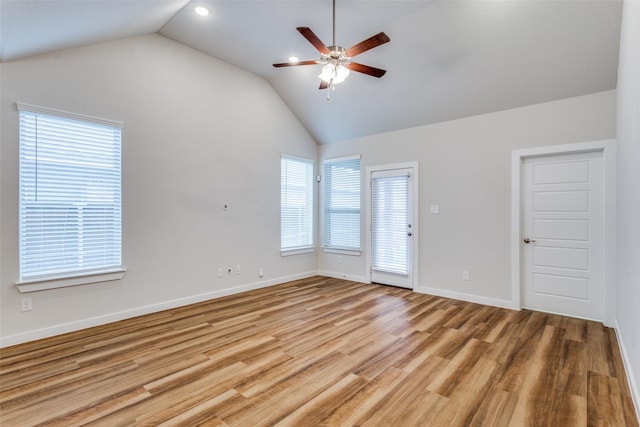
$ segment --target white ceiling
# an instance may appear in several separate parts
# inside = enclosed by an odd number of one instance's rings
[[[355,61],[389,70],[381,80],[355,72],[326,100],[326,91],[318,91],[320,65],[282,68],[271,67],[273,62],[285,62],[292,54],[304,59],[318,59],[317,51],[294,29],[299,26],[309,26],[327,45],[331,44],[332,17],[330,0],[211,0],[201,1],[175,0],[0,0],[0,61],[6,62],[41,53],[140,34],[158,33],[266,78],[318,142],[326,143],[612,89],[616,88],[616,80],[622,4],[621,0],[409,0],[336,0],[337,44],[347,48],[383,30],[392,41],[362,54]],[[206,6],[212,13],[207,17],[197,16],[192,10],[199,5]]]

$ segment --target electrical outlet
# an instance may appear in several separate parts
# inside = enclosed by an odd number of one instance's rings
[[[223,276],[223,267],[222,269],[221,267],[217,269],[217,276],[218,278],[222,278]]]
[[[240,265],[236,265],[235,270],[235,271],[238,276],[241,272],[241,270]]]
[[[258,273],[259,277],[263,277],[264,275],[264,273],[263,268],[259,268],[259,269]]]
[[[469,271],[463,271],[462,278],[465,281],[469,281],[470,279],[470,275]]]
[[[21,299],[21,312],[27,312],[32,310],[32,298],[25,298]]]

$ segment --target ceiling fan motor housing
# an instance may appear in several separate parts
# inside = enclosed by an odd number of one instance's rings
[[[347,56],[346,49],[340,46],[328,46],[329,54],[321,54],[321,63],[332,63],[335,65],[341,64],[347,66],[351,57]]]

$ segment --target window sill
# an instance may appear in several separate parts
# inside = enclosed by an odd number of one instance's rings
[[[289,256],[303,254],[309,253],[313,253],[316,249],[313,247],[307,247],[305,248],[300,248],[281,250],[280,253],[282,257]]]
[[[359,249],[345,249],[333,248],[327,247],[322,250],[326,253],[332,253],[344,255],[355,256],[360,256],[362,251]]]
[[[23,293],[67,287],[102,282],[119,280],[123,278],[125,269],[113,270],[89,273],[81,275],[68,277],[35,279],[22,281],[16,283],[18,290]]]

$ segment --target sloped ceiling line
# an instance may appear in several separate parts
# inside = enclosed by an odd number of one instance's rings
[[[157,33],[211,55],[267,79],[315,139],[323,144],[585,94],[614,89],[616,84],[622,0],[537,0],[505,1],[483,0],[436,1],[428,0],[338,0],[336,8],[337,43],[349,46],[381,31],[389,35],[391,42],[362,54],[358,61],[389,70],[381,80],[354,72],[346,82],[338,86],[330,101],[317,89],[319,69],[313,66],[275,69],[270,65],[295,55],[303,59],[315,59],[317,53],[294,28],[308,26],[326,43],[331,40],[331,0],[208,0],[202,1],[172,0],[137,1],[125,0],[0,0],[0,61],[11,61],[42,53],[142,34]],[[208,17],[197,16],[192,9],[201,4],[212,12]]]

